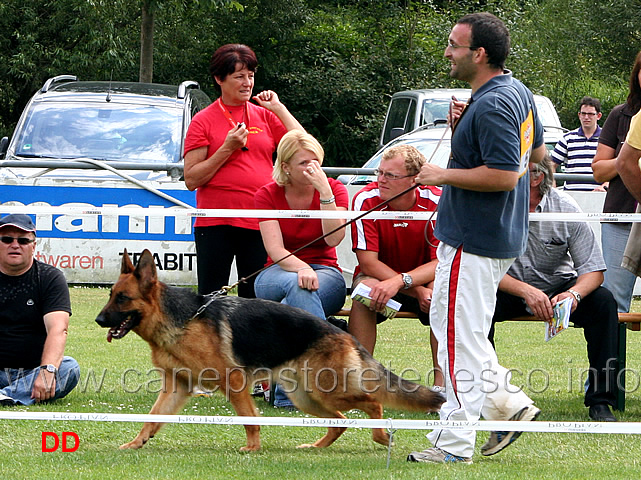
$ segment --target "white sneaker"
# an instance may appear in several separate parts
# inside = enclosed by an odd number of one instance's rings
[[[192,396],[197,397],[210,397],[212,396],[212,392],[196,387],[194,387],[192,391]]]
[[[485,456],[493,455],[499,452],[511,444],[519,437],[522,432],[518,431],[493,431],[485,444],[481,448],[481,454]],[[512,416],[509,420],[512,421],[532,421],[536,419],[541,412],[542,411],[533,405],[528,405]]]
[[[437,447],[433,447],[419,452],[413,452],[408,455],[407,461],[412,462],[437,463],[462,463],[469,464],[473,463],[472,458],[453,455]]]
[[[15,406],[17,402],[12,398],[0,393],[0,406]]]

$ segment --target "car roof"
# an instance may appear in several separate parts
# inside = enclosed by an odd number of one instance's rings
[[[170,105],[180,106],[184,105],[186,95],[191,91],[180,86],[149,83],[127,82],[89,81],[70,81],[72,82],[55,83],[48,88],[44,87],[38,91],[33,100],[35,102],[61,102],[70,101],[75,103],[88,102],[105,102],[116,103]]]
[[[434,89],[425,89],[407,90],[394,93],[392,97],[411,96],[426,96],[430,98],[439,98],[450,99],[452,95],[458,95],[465,99],[469,98],[471,91],[470,89],[460,88],[436,88]]]

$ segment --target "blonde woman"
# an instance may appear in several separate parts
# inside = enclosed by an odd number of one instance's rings
[[[336,246],[343,240],[345,233],[343,228],[260,273],[255,282],[256,297],[274,300],[303,309],[323,319],[342,308],[346,296],[345,282],[337,261]],[[346,187],[336,180],[327,177],[321,168],[324,152],[319,142],[311,135],[299,130],[293,130],[284,135],[278,147],[273,176],[274,182],[262,187],[255,195],[256,209],[346,211],[349,199]],[[282,218],[261,220],[258,225],[268,256],[267,266],[284,257],[304,245],[344,224],[345,219],[293,219]]]

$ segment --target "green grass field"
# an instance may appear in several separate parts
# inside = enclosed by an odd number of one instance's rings
[[[406,463],[407,452],[428,448],[427,431],[397,430],[388,470],[386,448],[372,442],[370,432],[362,429],[350,429],[330,448],[322,450],[297,450],[296,445],[317,439],[324,433],[324,429],[268,426],[262,428],[262,451],[248,454],[238,453],[246,438],[242,426],[168,424],[140,451],[120,451],[117,446],[133,439],[142,426],[138,423],[0,420],[0,468],[5,477],[24,479],[42,478],[53,479],[190,479],[212,478],[355,479],[471,478],[486,479],[520,478],[605,479],[640,478],[639,436],[620,435],[524,433],[519,440],[500,454],[486,458],[478,454],[478,448],[487,438],[488,432],[479,432],[473,465],[431,465]],[[110,344],[106,342],[106,331],[95,324],[95,317],[106,301],[109,289],[72,288],[73,314],[66,353],[78,359],[83,371],[80,384],[67,398],[51,404],[19,408],[25,411],[97,412],[112,413],[148,413],[159,389],[158,377],[152,370],[148,345],[133,333]],[[587,410],[583,405],[582,372],[588,367],[582,330],[572,328],[549,343],[543,341],[543,325],[526,321],[500,324],[497,329],[497,349],[501,363],[522,373],[515,375],[514,383],[524,388],[542,410],[541,420],[588,421]],[[424,380],[431,367],[428,343],[428,330],[416,321],[400,319],[380,325],[376,358],[398,373],[407,368],[407,378]],[[78,450],[71,453],[41,453],[41,436],[42,432],[76,432],[81,442]],[[192,398],[183,412],[196,415],[233,415],[232,409],[221,395],[208,398]],[[628,390],[638,386],[640,378],[640,332],[628,332]],[[625,413],[615,412],[622,421],[641,421],[641,391],[628,393]],[[260,399],[257,404],[264,416],[298,416],[304,414],[277,410]],[[390,418],[421,419],[422,415],[386,410],[385,416]],[[361,412],[348,412],[349,417],[362,418]],[[641,311],[640,301],[635,301],[634,310]]]

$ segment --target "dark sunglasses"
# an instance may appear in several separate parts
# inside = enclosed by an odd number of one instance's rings
[[[24,237],[0,236],[0,241],[5,244],[12,244],[15,239],[17,241],[19,245],[28,245],[36,241],[32,238]]]

